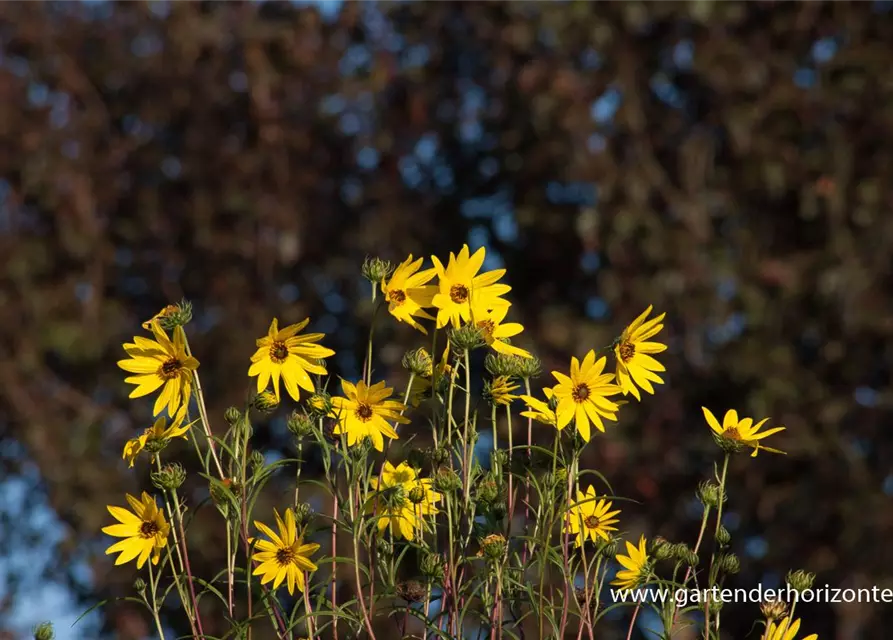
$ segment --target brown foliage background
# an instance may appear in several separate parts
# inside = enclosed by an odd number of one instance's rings
[[[692,493],[717,456],[698,407],[771,416],[789,428],[778,440],[789,456],[734,459],[728,522],[744,568],[732,586],[772,585],[790,568],[807,568],[831,586],[890,586],[893,483],[890,376],[893,131],[893,23],[890,3],[694,2],[371,3],[316,7],[271,3],[4,3],[0,8],[0,350],[1,471],[31,496],[18,516],[6,500],[0,525],[7,559],[0,620],[33,601],[34,579],[11,559],[34,547],[49,558],[39,578],[63,579],[84,605],[129,592],[133,572],[111,567],[99,530],[123,492],[149,486],[144,467],[130,471],[119,457],[123,443],[149,423],[149,404],[129,401],[118,361],[123,343],[162,305],[186,295],[197,307],[192,337],[218,429],[224,408],[246,399],[248,356],[274,314],[289,322],[311,315],[333,349],[332,375],[357,376],[371,309],[358,267],[368,253],[396,260],[482,244],[507,267],[515,318],[526,324],[524,345],[535,349],[549,369],[566,367],[568,357],[605,344],[649,303],[668,313],[668,384],[641,404],[625,408],[620,425],[590,446],[588,464],[608,476],[618,494],[640,501],[623,510],[627,530],[694,542],[698,521]],[[884,638],[893,618],[885,605],[800,605],[805,630],[830,638]],[[378,335],[377,375],[403,385],[399,358],[420,336],[389,321]],[[138,638],[147,628],[130,605],[108,605],[102,619],[113,637]],[[63,527],[56,543],[46,546],[27,511],[41,495]],[[293,455],[281,415],[257,429],[257,447]],[[212,509],[202,512],[192,535],[196,548],[221,549]],[[758,608],[736,604],[723,615],[732,637],[745,637]],[[209,551],[198,572],[222,565]],[[194,476],[194,500],[207,494]]]

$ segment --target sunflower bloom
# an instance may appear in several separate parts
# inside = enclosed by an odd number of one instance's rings
[[[159,510],[154,498],[143,492],[140,499],[126,493],[126,498],[132,510],[110,505],[106,508],[119,523],[102,528],[102,532],[114,537],[125,538],[112,545],[106,550],[106,554],[120,553],[114,564],[120,565],[135,559],[139,570],[150,557],[153,564],[158,563],[162,549],[166,546],[170,528],[164,517],[163,510]]]
[[[598,430],[605,432],[603,418],[616,421],[616,415],[619,405],[606,397],[620,393],[620,388],[612,382],[614,375],[603,373],[606,361],[605,356],[597,360],[593,349],[586,354],[581,365],[576,356],[572,358],[569,376],[556,371],[551,372],[559,383],[553,389],[554,396],[558,399],[557,414],[557,428],[562,429],[573,419],[578,432],[586,443],[590,440],[590,422],[594,424]]]
[[[432,305],[438,308],[436,323],[437,328],[441,328],[451,323],[454,328],[459,328],[460,324],[471,320],[472,301],[476,309],[491,310],[497,308],[510,306],[509,302],[500,298],[512,289],[508,285],[496,283],[505,273],[505,268],[478,274],[485,258],[485,248],[480,248],[471,256],[467,244],[463,246],[457,257],[451,252],[446,268],[435,255],[432,259],[438,278],[438,291],[432,299]]]
[[[627,555],[616,554],[615,560],[625,568],[618,571],[611,585],[623,589],[632,589],[644,583],[647,579],[649,571],[649,560],[646,548],[646,541],[643,534],[640,538],[638,548],[626,540]]]
[[[498,376],[485,385],[485,394],[494,406],[506,406],[520,397],[512,393],[521,387],[517,384],[513,384],[508,376]]]
[[[663,385],[664,381],[654,372],[664,372],[666,367],[649,355],[665,351],[667,347],[664,343],[647,341],[663,329],[662,319],[667,315],[663,313],[646,322],[645,319],[651,312],[654,307],[650,306],[624,330],[614,348],[617,365],[616,378],[624,394],[632,394],[637,400],[641,400],[639,388],[651,394],[655,393],[651,382]]]
[[[423,333],[427,335],[427,329],[416,321],[416,317],[435,321],[434,317],[427,313],[424,309],[432,306],[432,300],[437,290],[435,286],[426,284],[437,274],[433,268],[418,272],[423,262],[423,257],[414,261],[411,253],[408,258],[397,267],[388,282],[382,280],[381,289],[389,305],[388,312],[399,321],[407,323]]]
[[[799,618],[792,623],[790,617],[786,617],[777,622],[769,622],[767,631],[765,636],[765,640],[796,640],[796,636],[799,630],[801,621]],[[818,634],[811,634],[802,638],[801,640],[818,640]]]
[[[146,429],[138,438],[130,439],[125,445],[122,456],[132,467],[139,453],[149,445],[150,450],[157,445],[162,448],[167,441],[175,437],[185,437],[186,433],[193,423],[183,425],[186,413],[186,405],[180,407],[169,426],[163,416],[158,418],[152,426]]]
[[[783,426],[771,428],[764,431],[759,431],[767,421],[767,417],[755,424],[752,418],[746,417],[739,420],[737,412],[731,409],[726,412],[721,426],[717,419],[706,407],[702,408],[706,421],[720,443],[729,445],[732,451],[744,446],[754,449],[750,457],[756,457],[760,449],[773,453],[786,454],[783,451],[765,446],[760,443],[762,439],[785,430]]]
[[[384,380],[368,387],[364,381],[359,381],[356,386],[342,378],[341,384],[344,397],[332,397],[332,410],[328,415],[338,420],[334,430],[335,434],[347,433],[348,447],[353,446],[366,437],[370,438],[376,450],[383,451],[383,436],[393,439],[400,437],[388,421],[400,423],[410,423],[401,414],[407,407],[400,402],[386,399],[392,395],[394,389],[386,387]]]
[[[249,377],[257,376],[257,392],[261,394],[267,387],[271,378],[276,399],[280,401],[280,390],[279,383],[281,378],[288,393],[296,402],[300,400],[300,388],[312,394],[316,391],[313,382],[308,374],[327,375],[326,369],[318,360],[334,355],[334,351],[316,343],[325,336],[321,333],[297,334],[309,324],[309,317],[299,323],[290,325],[280,330],[278,326],[278,318],[273,318],[266,337],[256,340],[257,351],[251,358],[252,363],[248,372]]]
[[[594,486],[590,485],[585,494],[577,490],[577,501],[568,512],[564,530],[576,536],[576,546],[580,548],[587,539],[597,543],[599,538],[607,542],[609,541],[611,532],[617,530],[613,525],[620,521],[614,517],[621,512],[617,510],[611,511],[612,502],[602,499],[597,499]]]
[[[377,515],[377,524],[380,534],[388,528],[393,536],[412,540],[421,526],[426,516],[435,515],[439,512],[435,504],[442,499],[442,495],[432,489],[432,480],[419,478],[415,470],[404,462],[395,467],[387,460],[382,467],[380,486],[377,478],[370,478],[370,487],[377,492],[374,500],[368,511]]]
[[[305,591],[305,572],[315,572],[318,567],[308,558],[318,550],[320,545],[313,543],[304,544],[297,530],[294,511],[290,508],[285,510],[284,520],[275,509],[274,514],[278,530],[278,535],[268,526],[258,521],[254,522],[256,528],[266,535],[270,540],[257,540],[255,544],[256,551],[251,558],[259,565],[253,570],[253,575],[260,575],[262,585],[273,580],[273,589],[277,588],[286,579],[289,594],[293,595],[296,586],[299,592]]]
[[[508,306],[501,306],[489,311],[479,308],[473,308],[474,324],[481,329],[482,336],[487,345],[496,352],[501,354],[526,358],[532,358],[531,354],[525,350],[510,344],[504,340],[522,333],[524,327],[519,323],[502,323],[508,311]]]
[[[564,427],[558,427],[558,421],[556,411],[553,405],[553,399],[554,395],[551,388],[545,388],[543,391],[547,399],[545,402],[532,396],[526,395],[521,395],[520,399],[524,401],[528,407],[528,411],[522,411],[521,416],[530,418],[546,425],[554,427],[560,430]]]
[[[130,359],[118,361],[117,365],[125,371],[136,374],[125,378],[125,382],[137,386],[130,393],[129,398],[143,397],[161,388],[161,392],[154,403],[153,415],[157,415],[167,408],[168,415],[173,416],[180,407],[187,404],[191,396],[193,372],[199,367],[199,361],[185,352],[185,335],[181,326],[175,327],[172,341],[156,319],[149,324],[155,340],[134,336],[134,343],[126,343],[122,346]]]

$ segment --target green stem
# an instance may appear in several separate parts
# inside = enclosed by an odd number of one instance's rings
[[[165,638],[158,611],[157,598],[156,600],[157,580],[152,567],[152,561],[148,562],[150,582],[153,618],[159,635],[159,640],[163,640]]]

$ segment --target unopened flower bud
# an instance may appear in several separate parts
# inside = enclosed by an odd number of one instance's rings
[[[241,418],[241,413],[235,406],[230,406],[225,410],[224,415],[225,422],[231,426],[235,426]]]
[[[269,391],[263,391],[255,396],[252,402],[252,406],[258,411],[263,414],[271,414],[279,407],[279,400],[273,392]]]
[[[518,358],[516,363],[518,368],[517,376],[527,380],[539,377],[542,372],[542,365],[540,360],[534,356],[529,358]]]
[[[690,550],[686,554],[684,560],[687,565],[693,568],[699,564],[699,557],[694,551]]]
[[[461,481],[455,472],[447,467],[441,467],[438,471],[434,478],[434,485],[438,492],[445,493],[450,493],[458,490],[461,486]]]
[[[519,365],[520,357],[497,353],[489,353],[485,358],[484,364],[487,372],[494,377],[504,377],[509,378],[519,376]]]
[[[669,559],[672,555],[672,544],[662,536],[656,536],[651,543],[651,553],[654,558],[659,561]]]
[[[309,523],[313,517],[314,511],[309,503],[300,503],[294,507],[294,512],[296,523],[300,525],[305,525]]]
[[[700,502],[706,507],[716,508],[721,502],[725,502],[725,496],[719,485],[711,481],[703,481],[698,488],[697,495]]]
[[[723,600],[719,598],[709,597],[708,604],[709,609],[712,616],[714,616],[720,612],[724,604]]]
[[[310,396],[307,403],[312,413],[318,416],[326,416],[333,410],[333,405],[331,397],[328,393],[323,392],[319,392]]]
[[[159,470],[150,474],[150,478],[155,486],[160,489],[169,491],[173,491],[179,488],[185,480],[186,476],[186,471],[179,463],[170,463],[165,465]]]
[[[484,503],[491,503],[495,501],[499,495],[499,487],[495,481],[491,478],[486,479],[478,485],[475,495],[478,501]]]
[[[288,429],[295,438],[302,438],[312,433],[313,429],[313,419],[309,414],[295,410],[290,413],[286,423]]]
[[[390,262],[376,257],[372,258],[366,257],[361,268],[362,275],[374,285],[379,283],[390,275],[393,270],[393,268]]]
[[[787,603],[779,599],[774,599],[772,600],[767,600],[761,603],[761,611],[762,613],[768,621],[772,621],[783,618],[787,615]]]
[[[730,541],[731,537],[729,531],[724,526],[720,526],[716,534],[716,540],[719,545],[724,547],[728,545]]]
[[[472,324],[466,324],[450,332],[450,342],[453,349],[458,353],[462,353],[476,349],[485,345],[482,329]]]
[[[376,550],[379,555],[386,556],[390,556],[393,550],[393,546],[390,541],[383,537],[379,537],[376,541]]]
[[[138,594],[143,595],[147,586],[145,582],[141,577],[137,577],[132,585],[134,589]]]
[[[740,562],[738,558],[735,554],[730,553],[728,554],[724,554],[720,556],[719,565],[720,570],[730,575],[737,574],[740,570]]]
[[[605,541],[601,540],[597,548],[597,552],[604,558],[613,558],[617,555],[618,549],[618,542],[617,538],[609,534],[609,540]]]
[[[264,456],[262,452],[258,450],[253,450],[250,456],[250,461],[253,469],[255,473],[256,473],[265,466],[265,462]]]
[[[799,593],[810,590],[813,585],[815,577],[814,573],[807,572],[803,570],[788,572],[786,580],[792,589]]]
[[[441,579],[443,574],[443,558],[438,554],[430,552],[425,552],[421,559],[420,568],[423,575],[431,581],[436,581]]]
[[[429,353],[423,347],[406,352],[402,359],[402,366],[415,375],[421,377],[430,377],[433,372],[433,361]]]
[[[43,622],[34,627],[33,634],[34,640],[54,640],[55,637],[54,628],[51,622]]]
[[[429,448],[426,453],[431,462],[434,467],[438,467],[449,461],[450,453],[446,447],[437,447],[435,448]]]

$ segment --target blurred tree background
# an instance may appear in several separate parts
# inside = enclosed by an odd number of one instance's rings
[[[367,254],[400,261],[407,254],[445,256],[465,243],[488,248],[488,268],[507,267],[514,317],[527,327],[521,343],[539,353],[547,370],[566,367],[569,356],[606,344],[649,303],[668,314],[667,382],[652,399],[623,409],[620,424],[589,446],[586,464],[603,472],[626,502],[621,522],[628,531],[694,542],[700,513],[693,491],[718,457],[699,406],[771,417],[789,428],[777,441],[790,455],[734,459],[727,522],[744,568],[729,587],[778,586],[789,567],[816,571],[818,585],[893,587],[893,439],[886,430],[891,419],[893,186],[893,3],[694,2],[99,3],[95,2],[2,3],[0,10],[0,424],[0,638],[19,638],[38,620],[53,617],[63,638],[141,638],[149,633],[147,622],[130,603],[110,604],[69,629],[77,614],[99,600],[132,593],[133,571],[112,566],[100,528],[110,520],[104,506],[149,485],[145,464],[129,470],[120,453],[124,442],[149,424],[150,403],[131,402],[116,363],[140,322],[183,295],[196,304],[191,333],[216,428],[223,430],[222,410],[246,399],[248,357],[274,314],[287,323],[309,316],[335,350],[331,374],[357,377],[372,306],[358,267]],[[887,638],[893,612],[882,604],[799,605],[805,629],[826,639]],[[376,374],[401,387],[401,354],[421,343],[419,334],[388,319],[377,334]],[[201,575],[223,565],[210,550],[223,548],[213,509],[203,509],[191,534]],[[269,459],[295,454],[284,423],[288,401],[255,435]],[[740,603],[723,611],[730,638],[753,637],[757,605]],[[191,499],[204,499],[208,487],[193,473]],[[289,497],[273,488],[261,514]]]

